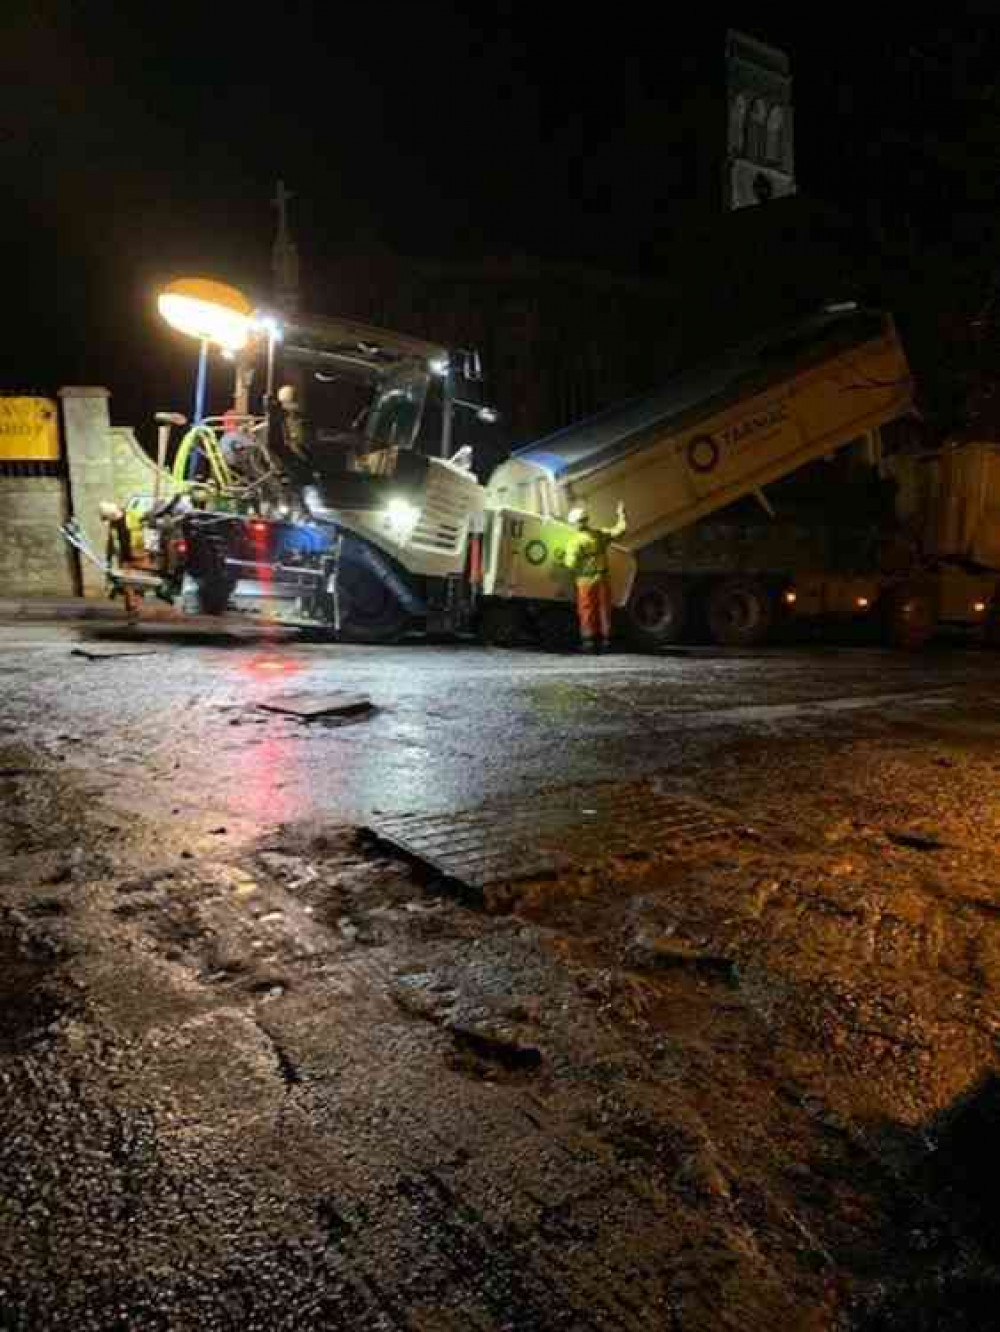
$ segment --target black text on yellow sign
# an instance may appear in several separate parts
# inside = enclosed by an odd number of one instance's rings
[[[26,462],[41,461],[57,461],[59,457],[59,437],[56,404],[48,399],[36,397],[0,397],[0,461]]]

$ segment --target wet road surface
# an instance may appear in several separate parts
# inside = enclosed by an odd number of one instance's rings
[[[911,658],[848,650],[575,659],[429,645],[371,650],[143,631],[151,655],[88,660],[73,648],[122,640],[63,626],[0,627],[0,1326],[20,1329],[351,1328],[409,1332],[590,1329],[976,1329],[989,1327],[1000,1295],[994,1202],[1000,983],[999,661],[968,650]],[[555,786],[655,776],[739,816],[738,829],[697,847],[609,858],[582,872],[522,884],[492,913],[462,905],[435,878],[357,838],[356,825],[384,813],[462,809]],[[303,724],[256,707],[285,693],[329,689],[368,692],[378,710],[348,725]]]
[[[36,627],[0,633],[5,725],[11,732],[28,720],[37,743],[119,786],[132,781],[185,808],[206,805],[254,823],[319,815],[360,822],[377,812],[443,811],[526,793],[541,785],[633,778],[661,771],[698,783],[702,761],[737,736],[836,730],[843,735],[912,717],[976,715],[983,729],[1000,721],[996,659],[973,651],[913,657],[877,651],[825,649],[734,654],[696,652],[656,658],[622,654],[595,660],[454,646],[336,647],[236,638],[222,646],[204,645],[204,635],[152,625],[140,634],[151,655],[93,660],[70,655],[79,642],[102,645],[135,641],[119,632]],[[259,713],[256,704],[303,690],[367,692],[378,710],[370,719],[337,729]]]

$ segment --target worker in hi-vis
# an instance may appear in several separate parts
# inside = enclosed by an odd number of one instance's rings
[[[565,564],[575,577],[577,613],[583,650],[591,652],[609,648],[611,639],[611,604],[609,582],[608,546],[626,532],[627,522],[624,503],[619,501],[616,524],[610,528],[591,527],[588,509],[582,505],[573,508],[568,515],[568,522],[577,529],[568,540],[564,557]]]

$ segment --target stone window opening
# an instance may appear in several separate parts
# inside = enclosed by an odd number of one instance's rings
[[[746,127],[748,107],[748,101],[745,95],[741,93],[732,100],[730,114],[730,128],[729,132],[731,153],[741,154],[745,151],[746,141]]]
[[[777,164],[782,163],[784,156],[784,115],[781,107],[776,106],[772,108],[767,118],[766,137],[766,153],[768,161]]]
[[[750,116],[748,140],[748,155],[755,160],[760,161],[764,160],[767,148],[768,111],[764,101],[758,98],[753,103],[750,110]]]

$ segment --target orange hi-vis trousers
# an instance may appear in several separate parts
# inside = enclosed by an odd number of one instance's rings
[[[581,639],[585,647],[598,641],[608,643],[611,638],[611,610],[609,588],[605,577],[578,580],[576,586],[577,610]]]

